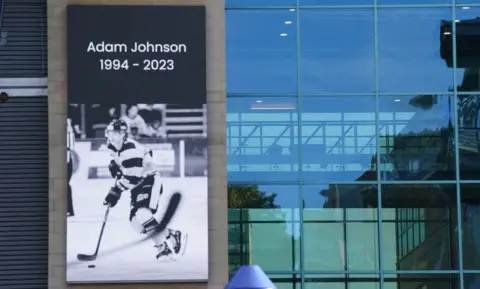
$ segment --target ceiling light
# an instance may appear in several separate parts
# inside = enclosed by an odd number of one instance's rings
[[[264,101],[260,100],[255,101],[258,103],[262,103]]]
[[[402,100],[398,99],[395,99],[394,102],[400,102]]]
[[[296,10],[294,9],[289,9],[290,12],[294,12]]]
[[[461,8],[464,10],[466,10],[470,9],[470,7],[466,6]]]
[[[444,35],[451,35],[451,32],[444,32]]]
[[[460,22],[460,20],[455,20],[456,23]]]
[[[285,21],[285,24],[290,25],[288,24],[292,24],[292,21]]]
[[[285,37],[288,35],[285,33],[281,33],[280,36]]]

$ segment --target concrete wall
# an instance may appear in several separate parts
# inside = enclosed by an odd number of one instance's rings
[[[226,284],[228,277],[227,218],[227,201],[225,140],[226,136],[225,121],[226,114],[225,103],[225,71],[224,0],[67,0],[48,0],[48,82],[49,120],[49,255],[49,289],[71,288],[136,288],[140,289],[155,288],[202,288],[221,289]],[[181,284],[161,285],[155,284],[107,285],[75,285],[67,286],[66,281],[66,162],[65,144],[66,140],[65,130],[67,102],[66,87],[66,3],[79,4],[157,4],[172,5],[205,4],[207,16],[207,86],[208,114],[209,154],[209,268],[210,274],[208,284]]]

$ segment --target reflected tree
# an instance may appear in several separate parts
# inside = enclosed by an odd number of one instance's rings
[[[228,193],[229,249],[229,270],[231,274],[242,265],[254,263],[262,266],[264,270],[275,270],[286,269],[295,263],[295,256],[297,252],[293,249],[295,243],[295,238],[293,234],[289,234],[287,227],[292,224],[287,221],[287,215],[288,209],[282,209],[281,206],[275,203],[277,194],[263,191],[256,185],[232,185],[228,187]],[[292,251],[292,255],[287,253]]]
[[[260,191],[257,185],[237,185],[233,186],[228,186],[228,208],[245,208],[252,209],[259,208],[279,208],[279,206],[274,203],[277,196],[275,193],[268,195],[264,192]]]

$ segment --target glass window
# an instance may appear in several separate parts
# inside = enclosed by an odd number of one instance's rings
[[[227,10],[225,15],[226,21],[226,58],[227,92],[232,93],[297,93],[297,48],[296,32],[297,28],[296,13],[284,8],[280,10]]]
[[[475,289],[479,288],[480,284],[480,274],[476,273],[478,274],[466,274],[463,276],[464,280],[464,289]]]
[[[462,213],[463,251],[463,265],[465,270],[480,270],[480,193],[479,195],[480,188],[480,184],[461,184],[461,205]],[[478,287],[480,283],[476,283]]]
[[[480,167],[479,163],[480,159],[480,95],[458,95],[457,101],[458,129],[458,142],[460,162],[460,178],[466,180],[480,180]]]
[[[227,102],[227,176],[230,181],[285,181],[298,180],[298,168],[299,164],[298,153],[298,128],[297,99],[289,97],[270,97],[266,98],[260,97],[256,98],[250,97],[228,97]]]
[[[377,213],[377,190],[374,184],[348,185],[326,184],[328,185],[309,185],[303,187],[304,207],[303,211],[304,229],[304,268],[308,271],[341,271],[348,270],[355,271],[378,270],[378,246]]]
[[[467,10],[471,8],[473,8],[468,5],[460,5],[462,4],[480,4],[480,0],[454,0],[457,5],[459,5],[458,8],[464,9]]]
[[[301,279],[299,275],[300,274],[282,274],[274,273],[276,274],[267,273],[268,278],[273,282],[277,289],[301,289]],[[235,272],[231,272],[229,276],[230,280],[233,276]]]
[[[299,249],[300,228],[299,217],[300,200],[298,186],[272,186],[250,185],[229,185],[228,190],[228,215],[229,263],[230,273],[245,264],[256,264],[266,271],[291,271],[298,270],[300,262]]]
[[[376,151],[375,98],[371,96],[321,96],[317,97],[301,97],[302,141],[301,149],[302,165],[302,176],[304,180],[319,182],[324,181],[363,181],[376,180],[376,166],[375,155]]]
[[[452,4],[452,0],[377,0],[378,5],[410,5],[414,6],[415,5],[436,4]]]
[[[457,89],[459,92],[480,91],[480,73],[478,67],[480,67],[480,49],[478,43],[480,36],[480,21],[478,17],[480,14],[480,7],[456,7],[456,45],[457,59],[456,63],[457,81]],[[443,24],[451,31],[452,22]],[[452,67],[451,62],[449,67]]]
[[[296,4],[296,0],[277,0],[273,1],[257,0],[225,0],[225,5],[227,8],[232,7],[273,7],[288,6],[292,6],[292,9]]]
[[[385,274],[384,277],[385,283],[383,288],[388,289],[398,289],[396,288],[405,289],[438,289],[442,288],[455,289],[460,289],[460,275],[456,274],[445,274],[439,273],[441,274]]]
[[[370,275],[342,274],[326,274],[312,275],[308,274],[310,275],[305,276],[305,284],[304,289],[368,289],[380,289],[380,283],[379,276],[374,274]]]
[[[276,275],[270,274],[268,276],[272,281],[277,288],[278,289],[301,289],[301,279],[299,275],[297,274],[283,275],[274,274]]]
[[[446,180],[455,179],[454,124],[453,99],[452,95],[419,95],[415,96],[380,96],[379,101],[380,114],[379,118],[381,173],[381,177],[383,181],[404,180]]]
[[[368,5],[373,5],[374,1],[375,0],[299,0],[299,2],[300,6],[304,5],[305,6],[311,6],[315,5],[324,6],[341,6],[343,5],[348,6],[355,5],[353,6]]]
[[[373,9],[315,9],[313,10],[301,10],[300,14],[301,80],[301,92],[307,94],[330,93],[374,93],[374,38]]]
[[[456,185],[430,184],[399,184],[397,185],[382,185],[382,192],[382,257],[385,270],[453,270],[458,268],[457,224]],[[412,212],[407,218],[402,218],[401,211],[407,209]],[[421,209],[425,211],[424,217],[420,218],[413,213]],[[401,245],[403,249],[403,253],[398,249]],[[401,227],[404,223],[407,227]]]
[[[410,93],[435,92],[448,91],[453,85],[453,70],[447,66],[445,59],[451,59],[451,52],[448,48],[449,42],[451,48],[451,36],[446,39],[442,37],[439,42],[442,20],[451,20],[452,12],[450,8],[380,8],[378,12],[379,86],[380,92]]]

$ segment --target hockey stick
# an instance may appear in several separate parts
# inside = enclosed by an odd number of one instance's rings
[[[150,239],[154,236],[161,233],[168,225],[171,221],[175,215],[180,204],[183,195],[179,192],[174,192],[170,198],[169,203],[165,212],[159,224],[155,230],[150,234],[140,239],[135,241],[115,248],[109,249],[102,251],[102,256],[107,256],[126,249],[133,247],[146,241]],[[96,256],[92,259],[82,259],[78,258],[79,254],[77,257],[79,261],[93,261],[97,257],[98,251],[98,245],[96,254],[90,255],[82,255],[92,258],[89,256]],[[77,262],[71,262],[66,265],[72,265]],[[103,233],[103,226],[102,231]]]
[[[79,254],[77,255],[77,259],[80,261],[92,261],[96,259],[98,254],[102,238],[104,230],[107,220],[109,214],[110,206],[109,204],[106,210],[103,222],[98,239],[96,249],[94,253],[90,255],[88,254]]]

